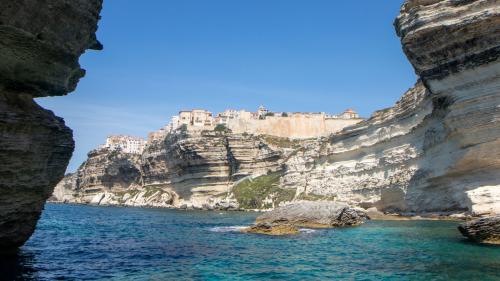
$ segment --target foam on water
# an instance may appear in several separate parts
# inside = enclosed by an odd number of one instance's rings
[[[220,226],[218,227],[214,227],[210,228],[210,231],[215,232],[239,232],[244,229],[248,227],[249,226]]]
[[[303,228],[302,228],[298,230],[302,233],[304,233],[309,234],[314,233],[318,230]]]

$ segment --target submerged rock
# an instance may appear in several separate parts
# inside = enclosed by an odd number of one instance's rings
[[[500,244],[500,216],[495,216],[491,217],[487,217],[474,220],[464,223],[458,226],[459,231],[465,236],[471,240],[476,242],[496,244]]]
[[[300,233],[299,228],[295,226],[290,224],[270,223],[258,223],[250,227],[243,229],[242,232],[246,233],[250,233],[270,235],[276,236],[283,235],[292,235]]]
[[[354,226],[359,225],[365,222],[369,217],[363,210],[351,207],[344,203],[328,201],[302,201],[283,206],[257,217],[255,225],[244,230],[243,232],[276,235],[293,234],[298,233],[298,227],[315,228],[326,228],[333,227]]]

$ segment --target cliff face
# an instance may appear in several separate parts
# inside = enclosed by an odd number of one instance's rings
[[[161,142],[147,146],[143,158],[144,186],[167,187],[180,196],[179,205],[188,204],[186,205],[202,206],[211,198],[226,197],[234,182],[246,176],[264,174],[279,168],[280,153],[272,149],[259,138],[249,135],[229,134],[221,132],[205,132],[171,135]]]
[[[345,129],[325,143],[318,143],[293,157],[288,163],[288,171],[282,180],[282,185],[290,187],[297,186],[303,193],[333,196],[340,200],[368,207],[375,206],[382,210],[402,212],[471,212],[477,215],[500,212],[500,121],[500,65],[498,60],[500,52],[500,5],[494,0],[458,1],[445,0],[423,1],[414,0],[404,4],[395,25],[402,42],[404,50],[422,81],[408,91],[393,108],[377,112],[369,120]]]
[[[67,176],[56,188],[54,195],[55,201],[116,205],[141,206],[210,208],[226,206],[230,201],[232,207],[236,207],[236,199],[232,198],[231,189],[236,181],[248,176],[264,175],[279,169],[282,162],[282,153],[280,149],[272,148],[259,137],[211,131],[200,132],[180,132],[149,141],[142,155],[127,154],[111,150],[104,149],[91,152],[88,159],[75,174]]]
[[[140,155],[134,154],[124,153],[119,150],[111,150],[104,148],[94,150],[88,153],[88,158],[74,174],[67,175],[56,187],[54,191],[54,196],[56,200],[63,201],[70,201],[82,203],[101,202],[103,195],[107,192],[122,192],[139,185],[141,176],[140,169]],[[78,194],[77,198],[73,198],[75,194]]]
[[[64,125],[64,121],[53,114],[37,105],[33,98],[66,94],[74,90],[78,81],[84,74],[78,63],[79,56],[88,48],[98,49],[102,47],[95,37],[101,4],[101,0],[84,0],[72,1],[51,0],[47,1],[0,1],[0,162],[0,237],[0,250],[6,252],[14,250],[25,242],[32,234],[46,199],[50,196],[54,187],[63,176],[74,147],[71,130]]]

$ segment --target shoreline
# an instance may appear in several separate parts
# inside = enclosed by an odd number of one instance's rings
[[[472,220],[483,216],[459,215],[455,214],[445,215],[437,213],[426,213],[411,215],[412,216],[397,214],[374,214],[369,212],[370,220],[377,221],[451,221],[462,222]],[[269,212],[270,209],[263,210],[253,209],[226,210],[218,209],[189,208],[164,207],[158,206],[142,206],[120,205],[104,205],[81,203],[72,202],[46,201],[46,203],[54,204],[82,206],[101,207],[133,208],[142,209],[160,209],[184,211],[188,212],[191,211],[216,212],[243,212],[262,213]]]

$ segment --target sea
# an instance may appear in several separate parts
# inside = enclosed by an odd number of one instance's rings
[[[47,203],[34,234],[15,256],[0,257],[0,280],[500,280],[500,246],[474,244],[465,240],[457,230],[458,221],[370,221],[359,227],[314,230],[302,229],[300,235],[276,237],[240,233],[241,229],[251,224],[259,214],[254,212],[182,211],[178,210],[53,204]]]

